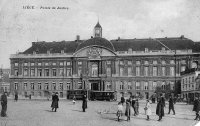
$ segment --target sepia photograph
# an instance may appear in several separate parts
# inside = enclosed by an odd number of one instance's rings
[[[200,126],[200,33],[200,0],[0,0],[0,103],[0,126]]]

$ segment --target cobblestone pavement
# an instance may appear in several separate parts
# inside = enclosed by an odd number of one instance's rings
[[[7,110],[8,117],[0,117],[0,126],[192,126],[199,122],[194,120],[195,116],[194,112],[192,112],[192,105],[187,105],[179,103],[175,104],[176,115],[172,115],[172,111],[170,115],[167,114],[168,110],[168,105],[166,106],[165,111],[165,116],[161,122],[157,121],[158,117],[155,113],[156,108],[156,104],[151,104],[152,108],[152,114],[150,117],[150,121],[147,121],[145,116],[144,111],[145,102],[140,101],[140,106],[139,110],[140,114],[137,116],[132,116],[130,122],[126,122],[126,117],[121,118],[120,122],[117,121],[116,113],[117,107],[117,102],[95,101],[88,101],[88,109],[86,109],[86,112],[82,112],[82,102],[78,100],[74,106],[71,101],[67,100],[61,100],[59,103],[59,108],[57,112],[51,112],[50,106],[52,101],[43,100],[45,101],[39,100],[20,100],[17,102],[12,101],[14,100],[9,100],[8,103],[8,112]]]

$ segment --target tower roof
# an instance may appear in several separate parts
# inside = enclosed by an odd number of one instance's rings
[[[95,27],[95,28],[99,27],[97,28],[102,28],[100,24],[99,25],[99,21],[98,21]]]

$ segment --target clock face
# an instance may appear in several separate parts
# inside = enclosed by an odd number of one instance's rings
[[[99,34],[100,32],[99,28],[98,30],[97,28],[96,33]]]

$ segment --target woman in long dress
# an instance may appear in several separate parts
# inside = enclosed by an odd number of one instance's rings
[[[145,109],[145,113],[147,116],[147,120],[149,120],[149,116],[151,115],[151,106],[149,100],[147,100],[146,103],[146,105],[144,109]]]

